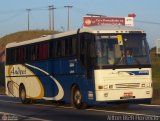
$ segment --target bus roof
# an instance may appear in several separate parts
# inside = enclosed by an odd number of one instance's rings
[[[145,32],[141,29],[137,29],[133,27],[129,27],[121,25],[98,25],[100,26],[96,26],[84,27],[79,30],[79,33],[84,33],[84,32],[96,34],[101,33],[118,33],[116,34],[120,33],[122,34],[123,33],[143,33]],[[56,38],[65,37],[65,36],[74,35],[78,32],[76,31],[67,31],[69,32],[65,32],[57,34],[51,35],[47,35],[43,37],[38,38],[30,40],[19,42],[8,43],[6,46],[6,48],[14,47],[23,45],[30,44],[38,42],[40,42]]]

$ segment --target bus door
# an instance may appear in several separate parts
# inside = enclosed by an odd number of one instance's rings
[[[95,51],[94,47],[95,43],[94,45],[94,37],[92,35],[88,34],[82,34],[80,38],[81,38],[80,41],[80,59],[81,63],[84,68],[86,77],[88,78],[86,79],[92,79],[92,78],[93,72],[92,74],[94,67],[94,62],[93,58],[94,54],[94,49]]]

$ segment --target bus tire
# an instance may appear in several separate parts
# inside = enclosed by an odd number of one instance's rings
[[[73,86],[71,93],[71,105],[76,108],[79,109],[83,109],[87,108],[87,104],[83,102],[82,101],[82,95],[80,89],[79,90],[78,86]]]
[[[31,99],[27,98],[26,95],[26,91],[24,85],[21,85],[19,89],[19,98],[20,98],[22,103],[25,104],[30,104],[31,103]]]

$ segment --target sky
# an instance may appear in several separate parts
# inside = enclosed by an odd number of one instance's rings
[[[135,27],[143,29],[147,33],[147,37],[150,47],[151,48],[157,45],[156,44],[157,39],[160,39],[160,0],[0,0],[0,37],[19,31],[27,30],[28,23],[27,22],[27,13],[26,9],[31,9],[30,16],[30,29],[35,30],[47,30],[49,27],[49,15],[48,6],[53,5],[56,9],[54,10],[55,26],[55,30],[62,31],[67,29],[67,9],[63,6],[65,6],[69,5],[74,7],[70,9],[70,28],[71,30],[75,30],[81,27],[83,22],[82,19],[86,14],[101,14],[99,15],[126,17],[130,13],[134,13],[136,14],[135,23]]]

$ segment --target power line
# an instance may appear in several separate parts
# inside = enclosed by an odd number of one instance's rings
[[[27,18],[28,26],[28,32],[30,29],[30,13],[31,9],[33,11],[47,11],[49,10],[48,7],[50,6],[43,6],[41,7],[37,7],[29,9],[26,9],[24,10],[25,9],[13,10],[5,10],[7,11],[1,10],[0,13],[1,15],[6,14],[4,15],[8,15],[8,17],[4,18],[3,17],[0,21],[0,23],[8,22],[7,21],[15,19],[16,17],[25,12],[27,11],[25,10],[27,10],[28,14],[28,20]],[[70,28],[70,9],[73,8],[73,6],[63,6],[62,8],[62,6],[54,8],[53,4],[52,7],[50,9],[49,27],[50,30],[54,30],[55,29],[54,26],[55,21],[54,12],[55,9],[66,9],[66,7],[68,11],[67,22],[67,30],[71,29]],[[151,25],[155,25],[159,26],[160,24],[159,22],[152,21],[136,20],[135,21],[135,22],[140,23]],[[76,14],[83,14],[85,17],[86,13],[90,13],[91,13],[91,12],[75,7],[74,7],[74,11],[78,13]],[[10,14],[10,18],[9,16]]]
[[[139,20],[135,20],[135,22],[143,23],[150,24],[160,25],[160,23],[158,22],[147,21]]]
[[[7,15],[5,14],[11,14],[17,12],[24,12],[27,10],[25,9],[15,9],[11,10],[0,10],[0,14],[2,15],[3,14]],[[33,10],[32,11],[46,10],[48,10],[48,6],[40,6],[42,7],[29,8]],[[64,6],[58,6],[60,7],[56,7],[56,9],[64,9]]]
[[[0,20],[0,23],[2,23],[15,19],[16,17],[21,15],[25,13],[23,12],[19,12],[11,16],[4,19]]]

